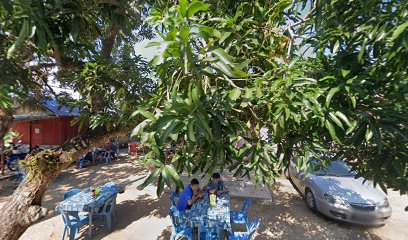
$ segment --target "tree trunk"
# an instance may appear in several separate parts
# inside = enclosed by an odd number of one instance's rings
[[[94,146],[100,143],[108,142],[109,138],[126,135],[131,131],[130,127],[113,132],[108,132],[102,129],[96,130],[91,130],[82,135],[71,140],[63,144],[60,148],[53,150],[48,150],[42,151],[34,155],[27,156],[26,163],[29,171],[25,179],[0,209],[0,239],[5,240],[16,240],[26,231],[29,226],[43,217],[47,214],[47,210],[41,207],[41,202],[44,194],[48,187],[64,168],[86,153]],[[47,156],[53,156],[52,162],[38,161],[38,159],[42,159]],[[51,167],[52,171],[49,170]]]
[[[0,152],[1,158],[0,156],[1,170],[1,174],[4,175],[5,165],[5,158],[3,153],[4,149],[4,144],[3,140],[4,136],[8,133],[13,121],[13,111],[10,109],[0,109],[0,136],[1,148]]]
[[[41,207],[41,201],[46,190],[53,181],[66,166],[75,161],[87,152],[94,146],[99,143],[107,143],[110,138],[126,134],[127,135],[131,130],[129,127],[124,129],[110,133],[103,129],[89,131],[81,136],[73,139],[63,144],[60,148],[50,151],[43,151],[33,156],[26,156],[29,172],[23,181],[4,205],[0,209],[0,239],[5,240],[17,240],[26,230],[29,226],[40,219],[47,214],[47,210]],[[115,40],[120,30],[120,25],[114,25],[103,41],[101,52],[101,60],[109,61]],[[102,97],[95,93],[91,93],[91,99],[92,111],[95,112],[102,109],[101,102]],[[53,45],[54,57],[58,65],[62,66],[67,64],[63,60],[57,45]],[[45,160],[40,165],[37,160],[46,156],[50,155],[54,156],[53,161],[44,165]],[[51,163],[53,171],[49,171]],[[38,168],[30,168],[33,164]]]

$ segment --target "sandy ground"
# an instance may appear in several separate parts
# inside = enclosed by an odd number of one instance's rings
[[[43,205],[50,210],[48,217],[30,227],[20,239],[25,240],[38,240],[61,239],[63,228],[62,218],[54,211],[55,205],[62,200],[63,193],[70,188],[78,188],[82,189],[94,185],[103,184],[109,181],[115,181],[125,186],[125,193],[118,195],[117,204],[117,211],[118,221],[114,223],[112,232],[108,232],[101,222],[97,221],[92,239],[121,239],[144,240],[157,239],[162,240],[169,239],[171,226],[168,211],[170,204],[167,193],[157,199],[155,186],[150,186],[143,190],[137,188],[143,181],[147,174],[146,170],[124,157],[111,165],[99,165],[80,170],[75,168],[70,168],[64,171],[49,188],[43,200]],[[250,211],[250,218],[260,218],[261,226],[257,233],[256,239],[373,239],[408,240],[408,212],[403,211],[408,202],[408,196],[401,197],[397,192],[389,192],[390,203],[393,208],[393,215],[384,227],[376,228],[370,228],[335,222],[319,215],[311,213],[307,208],[303,200],[286,179],[279,179],[271,190],[272,194],[272,200],[258,199],[253,199],[253,205]],[[2,180],[0,184],[0,204],[6,204],[7,198],[12,192],[15,186],[15,180]],[[231,197],[231,210],[238,210],[244,202],[244,198]],[[80,233],[77,239],[87,239],[87,226]]]

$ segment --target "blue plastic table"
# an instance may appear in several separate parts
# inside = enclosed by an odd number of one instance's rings
[[[191,226],[196,227],[217,227],[229,231],[231,230],[230,211],[230,197],[229,193],[225,193],[218,197],[216,206],[212,207],[210,206],[209,201],[208,194],[205,194],[204,198],[198,201],[193,205],[191,209],[185,212],[185,216],[186,220]]]
[[[111,197],[118,193],[118,188],[101,186],[99,195],[96,197],[92,197],[90,194],[90,187],[81,192],[73,196],[66,199],[55,207],[57,211],[61,210],[68,211],[78,211],[89,212],[89,239],[92,234],[92,214],[98,212],[99,208],[104,205],[105,202]]]

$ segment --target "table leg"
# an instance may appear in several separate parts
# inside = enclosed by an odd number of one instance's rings
[[[92,225],[93,227],[92,222],[92,210],[89,214],[89,234],[88,238],[91,239],[92,233]]]

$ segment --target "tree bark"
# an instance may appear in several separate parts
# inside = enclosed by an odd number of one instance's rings
[[[1,148],[0,153],[1,157],[0,158],[1,170],[1,174],[4,175],[5,165],[5,157],[3,153],[4,149],[4,144],[3,140],[4,136],[8,133],[13,121],[13,111],[10,109],[0,109],[0,136]]]
[[[29,155],[26,159],[27,165],[33,162],[36,157],[42,158],[51,152],[57,157],[53,158],[53,162],[59,166],[51,172],[47,168],[40,165],[35,165],[41,169],[33,171],[29,168],[29,172],[23,181],[0,209],[0,239],[5,240],[16,240],[26,231],[29,226],[39,220],[47,214],[47,210],[41,207],[41,202],[44,194],[48,187],[64,168],[86,153],[94,146],[100,143],[108,142],[109,138],[126,135],[131,131],[131,128],[126,128],[112,132],[109,132],[103,129],[91,130],[78,137],[66,142],[60,148],[53,150],[42,151],[34,155]]]
[[[112,28],[112,30],[108,33],[106,37],[103,41],[103,43],[101,51],[101,59],[106,60],[107,60],[110,58],[114,43],[115,43],[116,36],[117,36],[120,30],[120,26],[117,24],[115,24]]]

